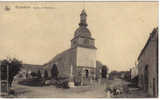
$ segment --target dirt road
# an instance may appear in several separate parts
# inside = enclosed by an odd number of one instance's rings
[[[73,88],[67,89],[57,88],[54,86],[46,86],[42,87],[38,86],[33,86],[21,85],[17,83],[14,84],[15,91],[17,92],[18,98],[107,98],[107,95],[105,91],[106,87],[115,86],[117,86],[127,84],[127,82],[123,80],[119,79],[115,80],[103,80],[102,79],[101,84],[95,84],[94,87],[85,87],[85,86]],[[135,91],[130,94],[124,94],[116,96],[119,98],[133,97],[134,97],[138,96],[139,98],[138,93],[140,93]],[[140,96],[142,97],[145,95]],[[141,91],[140,95],[142,93]]]
[[[93,88],[89,87],[79,88],[73,88],[67,89],[57,88],[54,86],[50,86],[38,87],[34,87],[19,85],[15,85],[15,88],[19,98],[102,98],[106,97],[106,94],[103,88]]]

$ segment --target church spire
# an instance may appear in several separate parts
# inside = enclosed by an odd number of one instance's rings
[[[84,9],[83,9],[80,15],[80,21],[79,25],[80,27],[84,26],[84,27],[88,26],[86,19],[87,21],[87,15]]]

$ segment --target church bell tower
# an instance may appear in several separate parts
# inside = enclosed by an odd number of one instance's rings
[[[79,26],[76,30],[74,36],[74,37],[71,41],[71,48],[74,52],[75,50],[75,66],[77,71],[76,74],[78,75],[75,75],[81,79],[83,78],[81,77],[85,77],[85,79],[94,79],[94,78],[96,74],[95,75],[96,67],[96,52],[97,48],[95,46],[95,40],[96,39],[92,38],[91,33],[87,27],[88,26],[87,21],[87,15],[85,11],[86,10],[82,10],[81,14],[80,15],[80,21]],[[83,84],[82,80],[81,81]],[[78,79],[77,77],[76,79]]]
[[[79,46],[83,47],[88,48],[96,49],[95,44],[95,39],[93,38],[92,37],[90,32],[88,28],[86,27],[88,26],[87,21],[87,15],[85,11],[86,10],[82,10],[81,14],[80,15],[80,19],[79,28],[77,28],[75,32],[74,37],[71,41],[71,48],[74,48]]]
[[[87,27],[88,26],[87,21],[87,15],[85,11],[86,10],[82,10],[81,14],[80,15],[80,21],[79,26],[76,30],[74,34],[74,36],[72,40],[71,41],[71,48],[74,52],[74,62],[76,71],[75,76],[75,82],[77,82],[81,81],[81,85],[86,84],[84,83],[90,80],[95,79],[96,73],[96,54],[97,48],[95,46],[95,40],[92,36],[91,33]]]

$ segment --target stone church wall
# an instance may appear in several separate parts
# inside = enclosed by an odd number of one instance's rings
[[[78,47],[77,50],[77,66],[85,66],[83,67],[87,66],[85,67],[91,67],[96,68],[96,49],[91,49]]]
[[[79,44],[82,45],[87,45],[94,46],[95,45],[94,40],[85,38],[80,37],[82,38],[79,38]]]

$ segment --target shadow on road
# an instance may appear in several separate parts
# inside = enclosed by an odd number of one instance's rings
[[[23,85],[37,87],[35,86],[40,87],[41,85],[41,81],[37,79],[32,79],[30,80],[23,80],[18,82],[18,84]]]
[[[31,91],[25,88],[17,88],[16,90],[16,94],[19,95],[21,95],[31,92]]]

